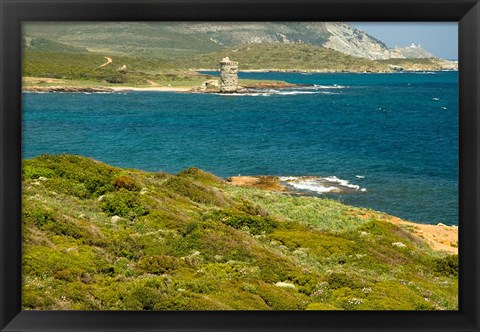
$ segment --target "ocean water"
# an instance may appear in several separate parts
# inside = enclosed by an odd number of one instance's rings
[[[458,224],[458,78],[456,72],[430,72],[426,73],[368,74],[241,73],[240,78],[276,79],[308,85],[297,89],[256,91],[246,95],[227,95],[160,92],[131,92],[96,94],[74,93],[23,93],[23,158],[30,158],[46,153],[72,153],[91,157],[116,166],[175,173],[190,166],[195,166],[223,177],[238,175],[278,175],[286,178],[312,176],[326,178],[358,189],[346,194],[336,194],[314,189],[320,183],[303,183],[307,193],[330,197],[355,206],[368,207],[420,223]]]

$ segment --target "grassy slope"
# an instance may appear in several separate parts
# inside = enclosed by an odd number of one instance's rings
[[[388,71],[388,65],[362,58],[349,56],[333,50],[322,47],[303,44],[246,44],[207,54],[200,55],[188,61],[177,61],[178,67],[193,68],[218,68],[219,59],[228,56],[234,60],[239,62],[241,69],[245,70],[250,69],[269,69],[292,70],[313,70],[336,71],[352,71],[356,72],[371,71]]]
[[[32,38],[44,38],[51,39],[56,42],[70,45],[113,56],[126,56],[150,59],[166,59],[190,57],[195,54],[209,52],[222,48],[205,36],[197,33],[183,33],[175,29],[177,23],[171,22],[166,24],[161,22],[29,22],[23,26],[25,35]]]
[[[210,309],[457,309],[457,257],[434,252],[422,241],[398,226],[374,218],[364,219],[366,210],[344,205],[335,201],[311,197],[293,197],[259,190],[233,187],[212,175],[193,168],[174,175],[116,168],[87,158],[67,155],[57,156],[46,155],[24,161],[23,172],[23,273],[24,277],[23,304],[25,309],[166,309],[175,310]],[[286,287],[277,286],[278,281],[286,283]],[[391,245],[400,241],[405,247]]]
[[[73,53],[39,50],[32,50],[26,49],[23,54],[23,77],[37,77],[63,79],[69,80],[73,82],[87,82],[93,84],[110,85],[108,84],[135,86],[150,86],[152,81],[160,85],[175,82],[185,82],[186,85],[192,85],[199,84],[208,77],[204,75],[200,75],[183,71],[180,72],[166,63],[158,60],[150,61],[144,59],[120,56],[112,57],[113,62],[107,66],[98,67],[106,62],[104,54],[99,54],[87,52],[81,53]],[[118,70],[123,65],[127,65],[127,69],[124,73]]]

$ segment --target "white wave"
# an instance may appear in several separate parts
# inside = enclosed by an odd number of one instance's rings
[[[316,88],[325,89],[343,89],[348,88],[348,86],[336,85],[338,84],[330,85],[320,85],[314,84],[315,89]]]
[[[318,91],[319,94],[324,94],[337,95],[342,94],[338,92],[324,91]]]
[[[215,95],[226,96],[234,97],[237,96],[270,96],[274,93],[268,92],[262,92],[264,93],[257,92],[253,92],[251,93],[230,93],[226,94],[222,93],[214,93]]]
[[[298,91],[280,91],[274,94],[281,95],[290,95],[307,94],[315,94],[318,92],[308,91],[301,91],[296,90]]]
[[[365,188],[361,188],[360,186],[349,183],[349,181],[337,178],[336,176],[324,177],[314,177],[316,176],[306,177],[285,176],[278,179],[286,185],[296,189],[309,191],[317,193],[342,192],[346,192],[359,191],[365,192],[367,190]]]
[[[315,91],[293,90],[284,90],[282,91],[269,89],[269,90],[260,91],[258,90],[250,92],[238,93],[230,93],[226,94],[222,93],[212,93],[216,95],[227,96],[262,96],[283,95],[292,96],[292,95],[315,94],[338,94],[336,93],[325,91]]]
[[[348,180],[346,180],[340,179],[335,176],[330,176],[332,177],[329,177],[323,178],[328,181],[335,182],[345,187],[351,188],[359,191],[360,187],[361,186],[350,184]]]
[[[279,177],[280,181],[286,182],[289,181],[296,180],[299,178],[297,177],[291,176],[287,176],[285,177]]]
[[[305,182],[296,183],[292,183],[291,186],[297,189],[304,190],[306,190],[319,193],[326,193],[338,190],[338,188],[336,187],[330,186],[328,187],[319,185],[313,182],[307,181],[303,181]]]

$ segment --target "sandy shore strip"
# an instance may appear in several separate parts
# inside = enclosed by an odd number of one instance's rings
[[[440,223],[436,225],[416,223],[403,220],[399,218],[371,210],[363,209],[365,211],[363,214],[354,214],[363,219],[371,219],[373,218],[386,221],[400,226],[412,235],[422,239],[427,242],[432,249],[439,251],[447,252],[451,254],[458,254],[458,227],[445,225]],[[226,179],[228,183],[234,185],[286,193],[298,193],[287,187],[281,183],[280,177],[274,176],[234,176]]]
[[[435,250],[448,252],[454,254],[458,254],[458,226],[450,226],[442,224],[433,225],[429,224],[422,224],[406,221],[392,216],[388,221],[403,226],[412,233],[419,237],[424,239]]]
[[[137,91],[147,91],[166,92],[188,92],[192,90],[192,87],[112,87],[111,89],[116,92]]]
[[[101,86],[97,87],[93,86],[89,87],[73,86],[25,86],[21,89],[24,91],[31,92],[85,92],[89,93],[102,92],[124,92],[135,91],[158,92],[190,92],[192,88],[190,87],[128,87],[124,86],[118,87],[107,87]]]

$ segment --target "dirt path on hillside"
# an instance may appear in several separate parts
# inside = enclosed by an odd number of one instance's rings
[[[98,67],[99,68],[106,66],[113,62],[112,58],[104,56],[106,57],[103,58],[105,58],[107,62],[103,64]]]

